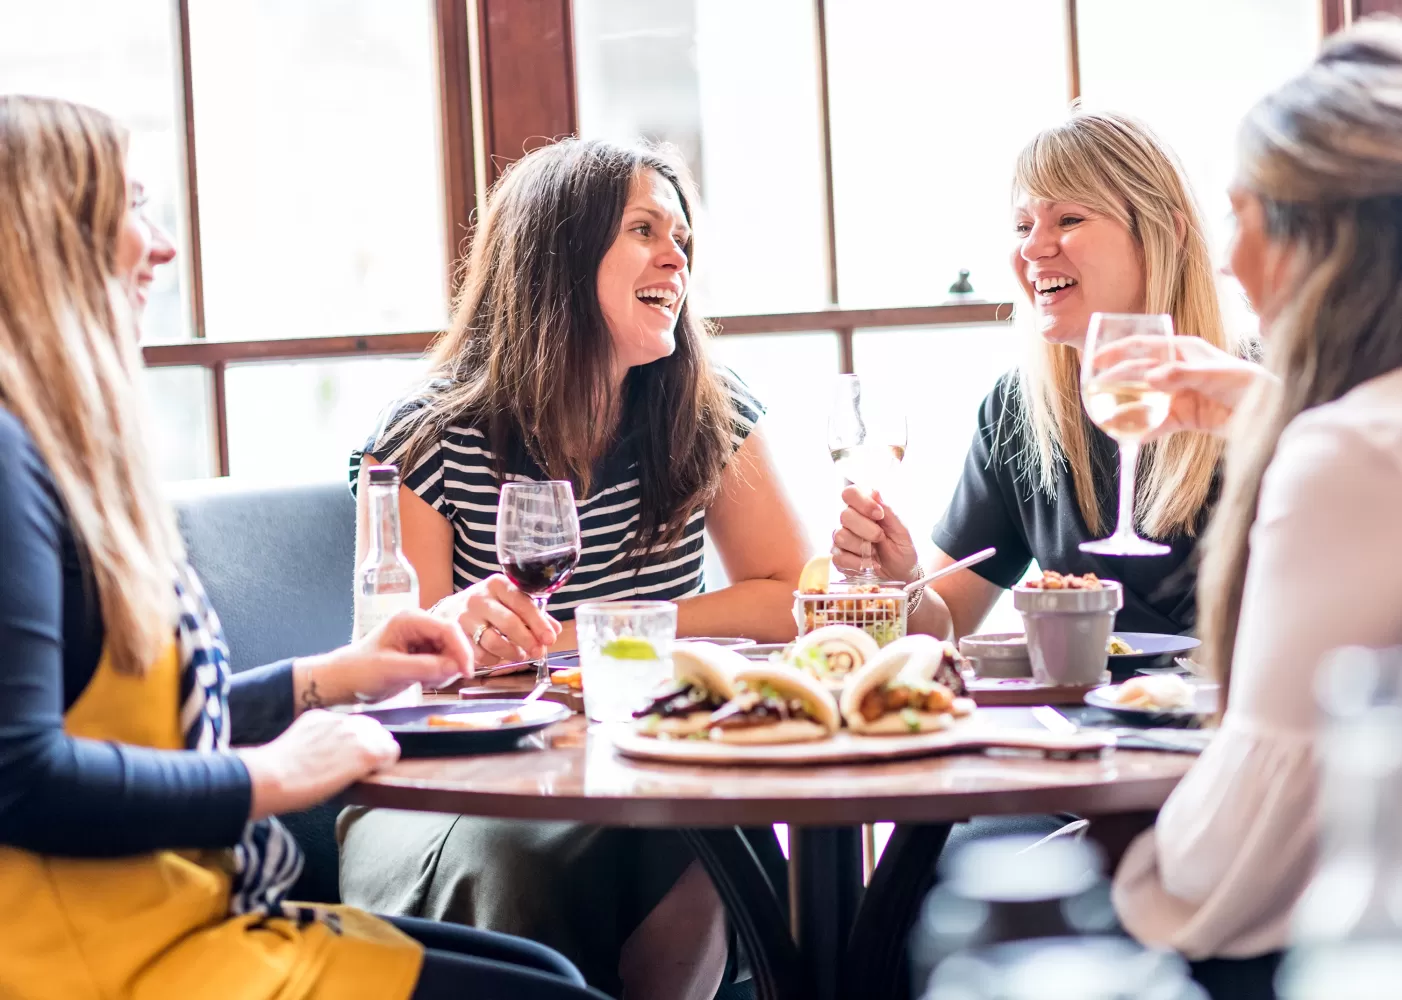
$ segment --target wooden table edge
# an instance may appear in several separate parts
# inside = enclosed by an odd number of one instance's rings
[[[836,826],[879,822],[928,823],[960,822],[974,816],[1068,813],[1090,816],[1158,810],[1182,776],[1158,776],[1110,782],[972,791],[939,791],[926,796],[902,794],[844,799],[822,798],[751,798],[735,799],[693,797],[655,798],[621,795],[528,795],[436,786],[389,776],[376,776],[351,786],[342,798],[347,804],[496,818],[541,821],[572,821],[602,825],[652,828],[711,827],[781,823],[804,826]]]

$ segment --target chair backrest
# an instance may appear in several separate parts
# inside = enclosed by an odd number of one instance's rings
[[[234,672],[284,658],[328,651],[349,641],[352,625],[352,577],[354,569],[354,503],[345,482],[287,487],[252,486],[228,480],[206,480],[174,485],[170,492],[190,558],[223,625]]]
[[[327,651],[348,642],[352,629],[355,513],[353,500],[345,483],[272,488],[253,486],[227,480],[208,480],[174,485],[169,490],[188,553],[222,622],[234,672],[286,658]],[[290,898],[313,902],[339,902],[338,853],[333,828],[339,805],[330,802],[304,812],[281,817],[301,845],[307,862]]]

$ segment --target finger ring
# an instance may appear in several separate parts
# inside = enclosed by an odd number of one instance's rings
[[[485,622],[480,624],[474,631],[472,635],[473,644],[480,646],[482,637],[485,631],[488,627],[488,623]]]

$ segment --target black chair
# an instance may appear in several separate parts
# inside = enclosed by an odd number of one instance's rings
[[[352,629],[355,511],[346,482],[274,488],[248,486],[227,480],[210,480],[174,485],[170,491],[189,556],[222,623],[234,672],[290,657],[327,651],[348,642]],[[307,864],[290,898],[314,902],[339,903],[338,851],[333,828],[339,806],[331,803],[281,817],[303,849]]]

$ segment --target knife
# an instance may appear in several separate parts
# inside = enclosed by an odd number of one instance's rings
[[[1211,738],[1211,730],[1158,728],[1141,729],[1130,727],[1092,727],[1084,730],[1052,706],[1035,706],[1031,710],[1033,716],[1046,730],[1059,735],[1070,735],[1075,733],[1093,731],[1113,735],[1124,749],[1140,749],[1190,753],[1197,754],[1204,750]]]

